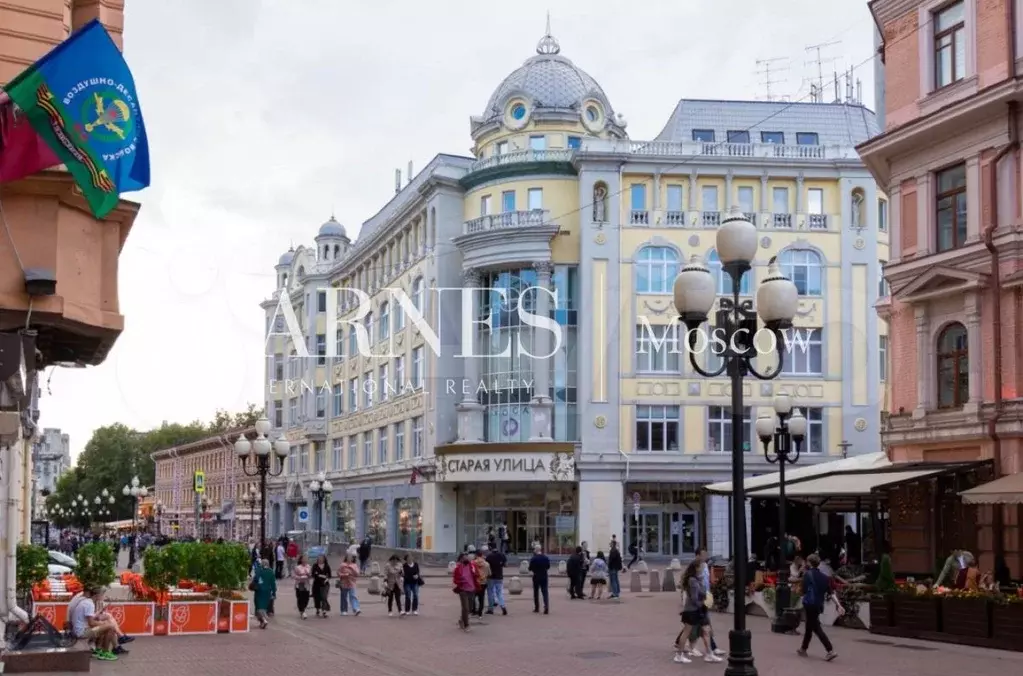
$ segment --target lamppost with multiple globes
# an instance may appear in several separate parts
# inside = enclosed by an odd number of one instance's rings
[[[131,546],[129,550],[129,567],[133,567],[136,559],[138,534],[137,523],[140,498],[144,498],[148,495],[148,491],[145,486],[141,486],[138,477],[134,476],[129,485],[125,485],[122,489],[122,494],[127,497],[129,496],[133,499],[132,516],[132,527],[133,535],[131,539]]]
[[[254,533],[254,518],[256,505],[260,500],[259,494],[255,486],[250,484],[248,491],[242,493],[241,501],[247,508],[249,519],[249,539],[252,540]]]
[[[321,471],[313,481],[309,485],[310,494],[317,506],[318,540],[318,545],[322,545],[323,532],[324,500],[332,494],[333,488],[332,483],[326,477],[325,473]]]
[[[798,409],[793,409],[791,397],[785,393],[779,393],[773,400],[775,415],[764,414],[758,417],[755,425],[757,434],[763,445],[765,460],[779,466],[778,529],[778,566],[775,608],[775,616],[772,620],[772,632],[784,633],[797,629],[799,622],[799,613],[791,607],[788,564],[786,560],[785,547],[787,540],[785,478],[785,465],[798,463],[801,448],[807,429],[807,420]]]
[[[750,270],[759,246],[757,228],[745,217],[737,206],[732,206],[716,234],[716,249],[723,273],[731,279],[731,297],[721,297],[713,331],[715,336],[724,342],[720,350],[721,366],[713,371],[705,370],[697,361],[696,354],[700,349],[700,331],[717,299],[717,282],[707,266],[696,256],[682,269],[674,284],[674,301],[680,319],[686,326],[686,346],[694,370],[705,377],[714,378],[727,374],[731,384],[732,468],[732,501],[734,585],[735,599],[745,598],[748,570],[747,537],[744,478],[744,409],[743,379],[749,374],[760,380],[774,379],[783,367],[785,338],[784,331],[792,326],[792,320],[798,308],[798,291],[795,285],[781,273],[775,258],[770,259],[767,275],[757,290],[755,308],[752,301],[740,299],[741,281]],[[756,676],[750,633],[746,626],[745,613],[737,612],[729,636],[729,652],[725,676]],[[773,340],[772,352],[777,354],[777,367],[765,373],[758,372],[755,362],[760,353],[755,343],[761,321]],[[702,349],[706,349],[709,341],[704,340]]]
[[[272,443],[266,436],[271,431],[271,424],[264,415],[255,424],[257,435],[251,443],[243,434],[235,441],[235,450],[245,474],[252,477],[258,476],[260,483],[260,547],[266,542],[266,488],[267,476],[278,476],[283,472],[285,459],[290,451],[290,443],[282,438]],[[248,463],[253,454],[255,458],[251,472]],[[276,470],[273,464],[271,455],[275,455],[278,460]]]

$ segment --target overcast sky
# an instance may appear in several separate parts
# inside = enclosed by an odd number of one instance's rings
[[[134,73],[149,136],[153,187],[128,197],[144,205],[120,257],[120,297],[126,328],[106,362],[97,368],[55,371],[42,401],[42,424],[70,432],[73,454],[81,451],[94,428],[119,421],[139,428],[212,417],[217,408],[236,410],[263,399],[263,314],[258,304],[273,292],[275,260],[291,245],[309,242],[333,210],[351,235],[393,195],[394,168],[422,167],[438,152],[469,154],[469,115],[479,114],[501,80],[534,53],[548,11],[563,53],[600,82],[616,111],[626,115],[632,139],[650,139],[660,131],[679,98],[751,99],[766,95],[756,60],[776,59],[773,92],[803,101],[818,73],[809,44],[839,42],[823,49],[825,78],[857,64],[867,106],[873,106],[872,21],[864,0],[647,0],[631,3],[591,0],[585,3],[521,0],[509,5],[463,1],[219,0],[127,0],[124,53]]]

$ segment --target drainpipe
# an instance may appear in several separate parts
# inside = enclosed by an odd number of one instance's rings
[[[11,452],[7,463],[8,470],[7,475],[1,482],[0,495],[8,517],[5,524],[6,546],[3,565],[4,597],[8,619],[15,622],[27,623],[29,619],[27,612],[18,606],[16,590],[16,548],[19,540],[20,520],[16,517],[19,501],[18,485],[22,478],[23,455],[25,451],[25,441],[22,433],[19,429],[18,439],[11,447]]]
[[[991,220],[984,232],[983,239],[991,259],[991,284],[993,339],[992,343],[993,351],[994,413],[987,423],[987,435],[992,440],[995,477],[1001,476],[1001,439],[997,432],[997,424],[1003,414],[1003,362],[1001,290],[1000,261],[998,251],[993,241],[995,231],[999,223],[998,182],[998,163],[1011,152],[1019,149],[1018,122],[1018,106],[1014,101],[1009,103],[1008,120],[1009,142],[999,150],[990,164],[991,176],[988,198],[990,205]],[[1002,510],[999,505],[993,508],[993,537],[994,553],[998,555],[1004,553],[1004,534],[1002,524]],[[1014,59],[1010,64],[1010,68],[1014,70]],[[1010,47],[1010,56],[1015,50]],[[1013,3],[1009,2],[1009,12]]]

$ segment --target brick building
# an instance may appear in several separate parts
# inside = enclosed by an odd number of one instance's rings
[[[873,0],[869,5],[881,35],[882,72],[877,100],[884,103],[884,131],[857,149],[891,202],[891,258],[884,270],[890,294],[878,303],[878,312],[890,322],[889,414],[881,436],[894,462],[991,460],[995,475],[1016,474],[1023,468],[1023,368],[1023,342],[1016,339],[1023,329],[1023,229],[1021,223],[1020,116],[1023,0]],[[1023,569],[1019,505],[958,508],[959,525],[934,503],[919,510],[931,532],[950,531],[951,537],[936,536],[928,547],[921,546],[920,556],[943,557],[952,546],[975,548],[984,569],[992,567],[994,554],[1003,551],[1014,577]],[[931,494],[957,495],[963,487],[954,482]]]

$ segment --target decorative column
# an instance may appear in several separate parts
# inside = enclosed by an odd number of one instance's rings
[[[766,170],[762,172],[760,179],[760,208],[762,223],[765,224],[769,221],[770,217],[769,213],[771,208],[769,200],[768,189],[769,191],[768,180],[768,173]]]
[[[982,347],[982,331],[980,321],[980,300],[976,292],[972,292],[965,295],[964,308],[966,316],[966,325],[968,336],[968,401],[964,408],[966,412],[977,412],[982,404],[982,361],[981,357]]]
[[[467,356],[463,359],[464,365],[464,376],[462,382],[462,400],[456,405],[458,425],[458,443],[478,443],[483,441],[484,407],[479,403],[478,396],[480,381],[479,359],[474,356]],[[463,272],[463,288],[473,289],[469,306],[469,317],[463,316],[461,321],[471,323],[474,337],[476,333],[476,326],[474,322],[479,316],[479,288],[482,277],[478,270],[470,269]],[[463,354],[475,355],[475,350],[468,350],[463,345]]]
[[[660,189],[662,176],[660,171],[655,171],[653,181],[652,207],[654,212],[661,210],[660,197],[661,190]]]
[[[531,441],[552,441],[551,429],[553,403],[550,397],[550,372],[551,360],[545,356],[551,352],[551,333],[544,329],[536,329],[534,335],[533,358],[533,396],[530,403],[531,415]],[[535,262],[534,267],[537,272],[537,286],[542,289],[550,289],[553,266],[550,262]],[[534,314],[543,317],[549,317],[551,298],[547,293],[537,292]]]
[[[724,209],[726,213],[735,202],[735,198],[733,194],[733,170],[729,169],[726,174],[725,191]]]
[[[692,170],[688,178],[688,209],[691,214],[690,221],[687,225],[694,225],[698,222],[699,216],[700,205],[697,192],[698,188],[698,175],[696,171]]]
[[[913,413],[913,418],[921,418],[925,416],[927,411],[931,409],[931,385],[932,379],[931,374],[935,365],[931,356],[929,333],[929,318],[926,305],[919,304],[914,307],[917,345],[917,406]]]
[[[804,176],[801,171],[797,176],[796,198],[795,200],[796,212],[797,216],[805,214],[804,180]]]

